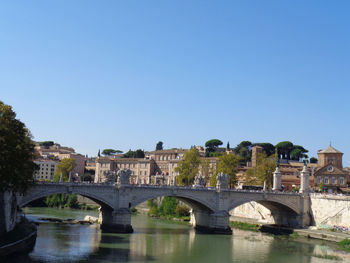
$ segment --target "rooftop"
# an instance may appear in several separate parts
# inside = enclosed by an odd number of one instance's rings
[[[339,151],[330,145],[330,146],[323,150],[321,150],[317,153],[341,153],[341,154],[343,153]]]

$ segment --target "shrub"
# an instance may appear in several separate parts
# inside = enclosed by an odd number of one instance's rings
[[[184,205],[177,205],[175,211],[176,216],[179,217],[189,216],[190,215],[190,211],[188,207]]]

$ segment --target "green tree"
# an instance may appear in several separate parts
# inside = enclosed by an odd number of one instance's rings
[[[33,161],[34,159],[34,143],[32,142],[30,132],[20,120],[16,119],[16,113],[13,111],[11,106],[7,105],[0,101],[0,192],[2,191],[11,190],[19,192],[23,192],[31,186],[33,182],[33,174],[37,167]]]
[[[93,181],[93,178],[91,174],[89,173],[84,173],[81,177],[81,181],[89,182]]]
[[[178,217],[181,217],[190,216],[190,210],[186,205],[182,205],[178,204],[176,207],[175,211],[175,215]]]
[[[247,162],[251,161],[251,151],[252,143],[249,141],[243,141],[237,145],[234,149],[234,153],[239,156],[241,161],[240,160],[241,165],[245,165]]]
[[[145,156],[144,151],[140,149],[138,149],[135,151],[130,150],[123,155],[122,158],[144,158]]]
[[[49,147],[54,145],[54,142],[52,141],[44,141],[39,143],[40,146]]]
[[[197,149],[193,148],[191,149],[185,153],[183,158],[175,169],[175,171],[179,173],[180,174],[176,177],[178,186],[179,185],[189,185],[193,184],[194,178],[198,173],[200,164],[201,162],[199,153]]]
[[[168,196],[164,197],[160,206],[159,209],[160,214],[164,216],[171,216],[175,215],[175,210],[177,206],[178,202],[177,201],[174,197],[166,197]]]
[[[71,208],[76,209],[80,208],[80,206],[78,202],[78,199],[76,194],[72,194],[70,195],[69,195],[65,204],[65,206]]]
[[[202,176],[204,176],[204,177],[206,184],[209,182],[210,182],[211,178],[215,175],[216,171],[216,166],[210,165],[210,161],[206,158],[202,158],[201,160],[200,169]]]
[[[240,163],[240,157],[234,154],[225,154],[221,156],[220,155],[218,162],[218,167],[217,172],[227,174],[229,177],[229,187],[232,188],[237,185],[237,179],[236,172],[237,174],[237,169]]]
[[[283,160],[284,159],[290,160],[290,154],[293,149],[294,144],[289,141],[283,141],[275,145],[275,148],[276,146],[279,156],[281,156]]]
[[[144,158],[145,156],[145,154],[143,150],[139,149],[138,148],[135,152],[135,157],[133,158]]]
[[[293,160],[300,161],[300,159],[307,159],[309,155],[305,154],[309,151],[307,150],[301,146],[297,145],[293,145],[293,148],[291,152],[290,153],[290,158]]]
[[[69,179],[69,173],[74,169],[75,165],[75,160],[72,158],[64,158],[66,159],[62,159],[62,160],[57,166],[57,168],[54,177],[54,181],[58,182],[60,180],[61,172],[63,176],[63,181],[68,181]]]
[[[273,183],[273,172],[275,171],[276,165],[276,155],[267,156],[266,153],[259,153],[257,156],[257,164],[254,168],[247,170],[246,181],[247,184],[250,184],[263,185],[264,181],[266,181],[267,186],[271,188]]]
[[[267,154],[267,156],[273,155],[275,152],[275,146],[273,144],[269,143],[254,143],[254,145],[257,145],[263,147],[263,151]]]
[[[122,153],[123,152],[119,150],[109,149],[104,149],[102,152],[103,155],[108,156],[114,155],[118,153]]]
[[[310,159],[310,163],[318,163],[318,159],[314,157],[311,157]]]
[[[207,156],[209,156],[210,151],[211,152],[215,152],[218,146],[222,145],[223,143],[223,142],[217,139],[212,139],[210,140],[205,143],[206,151]]]
[[[163,143],[164,142],[160,141],[156,144],[156,151],[161,150],[163,150]]]

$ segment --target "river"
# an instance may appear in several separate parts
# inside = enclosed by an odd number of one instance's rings
[[[232,236],[224,235],[217,235],[197,234],[188,224],[150,218],[144,215],[136,215],[132,217],[133,234],[117,234],[101,233],[97,225],[83,225],[75,224],[67,225],[51,223],[41,223],[38,227],[38,236],[34,250],[28,256],[14,257],[11,262],[65,262],[99,262],[103,263],[114,262],[165,262],[182,263],[189,262],[194,263],[199,262],[204,263],[221,262],[282,263],[310,262],[314,263],[329,262],[350,262],[350,254],[337,250],[336,245],[332,243],[305,239],[292,240],[260,233],[238,230],[234,229]],[[63,210],[48,208],[26,208],[25,211],[28,218],[37,221],[39,217],[50,217],[83,219],[85,215],[97,216],[97,211]],[[326,256],[334,259],[320,258]]]

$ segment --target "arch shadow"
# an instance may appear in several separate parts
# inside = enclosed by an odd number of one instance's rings
[[[102,198],[91,193],[87,193],[84,191],[68,191],[64,189],[58,189],[60,190],[48,191],[43,191],[33,194],[28,193],[24,195],[24,199],[19,202],[19,207],[21,208],[26,206],[32,202],[33,202],[39,199],[54,195],[55,194],[68,194],[66,195],[75,194],[80,195],[89,199],[93,201],[102,207],[105,207],[113,210],[113,204]]]

